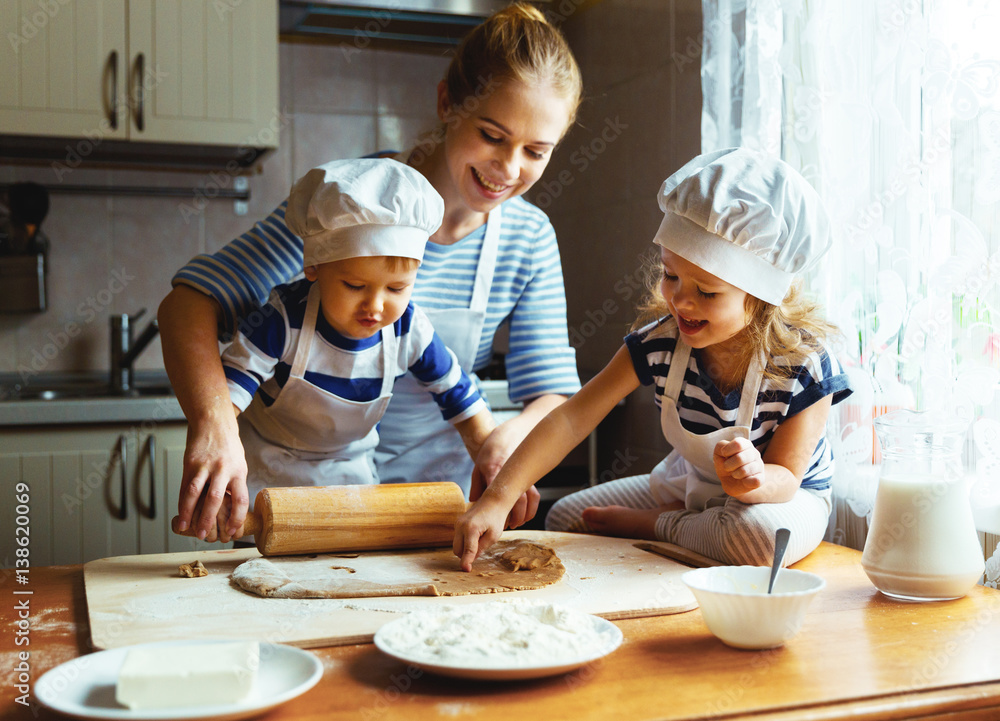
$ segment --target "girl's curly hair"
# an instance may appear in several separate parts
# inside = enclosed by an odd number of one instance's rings
[[[741,333],[747,342],[741,343],[735,359],[734,376],[744,378],[754,356],[761,352],[766,360],[763,373],[765,379],[782,379],[790,377],[793,368],[814,351],[821,347],[824,341],[838,334],[840,329],[824,319],[819,304],[806,295],[797,281],[790,289],[780,305],[773,305],[748,294],[744,303],[747,325]],[[632,326],[633,331],[671,313],[659,288],[663,272],[658,255],[644,255],[643,272],[646,282],[647,292],[637,307],[637,317]]]

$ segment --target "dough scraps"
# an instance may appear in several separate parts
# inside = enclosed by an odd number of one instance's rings
[[[208,575],[208,571],[201,561],[197,559],[197,561],[180,565],[178,569],[181,577],[191,578],[198,577],[203,577]]]
[[[361,552],[355,562],[346,565],[342,555],[331,554],[251,559],[238,566],[231,575],[232,583],[250,593],[267,598],[357,598],[399,596],[451,596],[537,589],[556,583],[564,574],[565,568],[551,548],[522,540],[512,539],[497,542],[476,561],[471,572],[463,572],[451,549],[432,549]]]

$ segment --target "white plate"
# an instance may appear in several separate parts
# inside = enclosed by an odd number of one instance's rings
[[[397,619],[381,627],[374,635],[374,644],[386,655],[429,672],[457,678],[488,680],[511,680],[540,678],[568,672],[579,668],[611,653],[622,643],[623,637],[619,628],[612,623],[598,616],[588,615],[596,631],[600,633],[607,639],[605,644],[591,652],[566,659],[556,664],[549,663],[536,665],[498,666],[462,666],[443,664],[428,660],[424,657],[399,652],[390,648],[384,640],[386,634],[392,630],[391,625],[403,622],[405,618]]]
[[[260,665],[255,686],[248,697],[239,703],[138,710],[133,711],[117,703],[115,697],[118,673],[128,651],[139,646],[130,646],[98,652],[74,659],[46,672],[34,685],[34,694],[37,700],[54,711],[83,719],[126,719],[130,721],[170,719],[211,719],[218,721],[244,718],[262,713],[307,691],[319,681],[323,672],[322,663],[312,654],[299,648],[278,644],[260,643]],[[219,641],[168,641],[139,645],[145,647],[218,643]]]

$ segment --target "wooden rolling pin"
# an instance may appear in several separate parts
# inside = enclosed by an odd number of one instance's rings
[[[254,536],[256,547],[265,556],[419,547],[450,546],[453,540],[455,522],[468,506],[459,485],[448,482],[428,483],[274,488],[261,490],[256,497],[253,511],[248,512],[244,523],[233,537]],[[178,517],[172,519],[173,532],[188,536],[196,536],[193,525],[181,534],[178,529]]]

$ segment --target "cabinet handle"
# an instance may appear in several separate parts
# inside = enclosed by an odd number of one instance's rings
[[[109,113],[110,128],[117,131],[118,123],[118,55],[117,51],[111,51],[109,58],[109,63],[111,71],[111,95]]]
[[[144,53],[138,53],[136,57],[133,81],[134,92],[135,118],[136,129],[141,132],[144,130],[144,87],[143,83],[144,65]]]
[[[149,463],[149,501],[147,509],[147,517],[151,520],[155,520],[156,516],[156,490],[155,473],[156,449],[155,436],[150,435],[147,439],[145,452]]]
[[[118,518],[123,521],[128,519],[127,496],[127,446],[125,433],[119,436],[116,452],[116,457],[119,464],[120,478],[120,505],[117,512]]]

